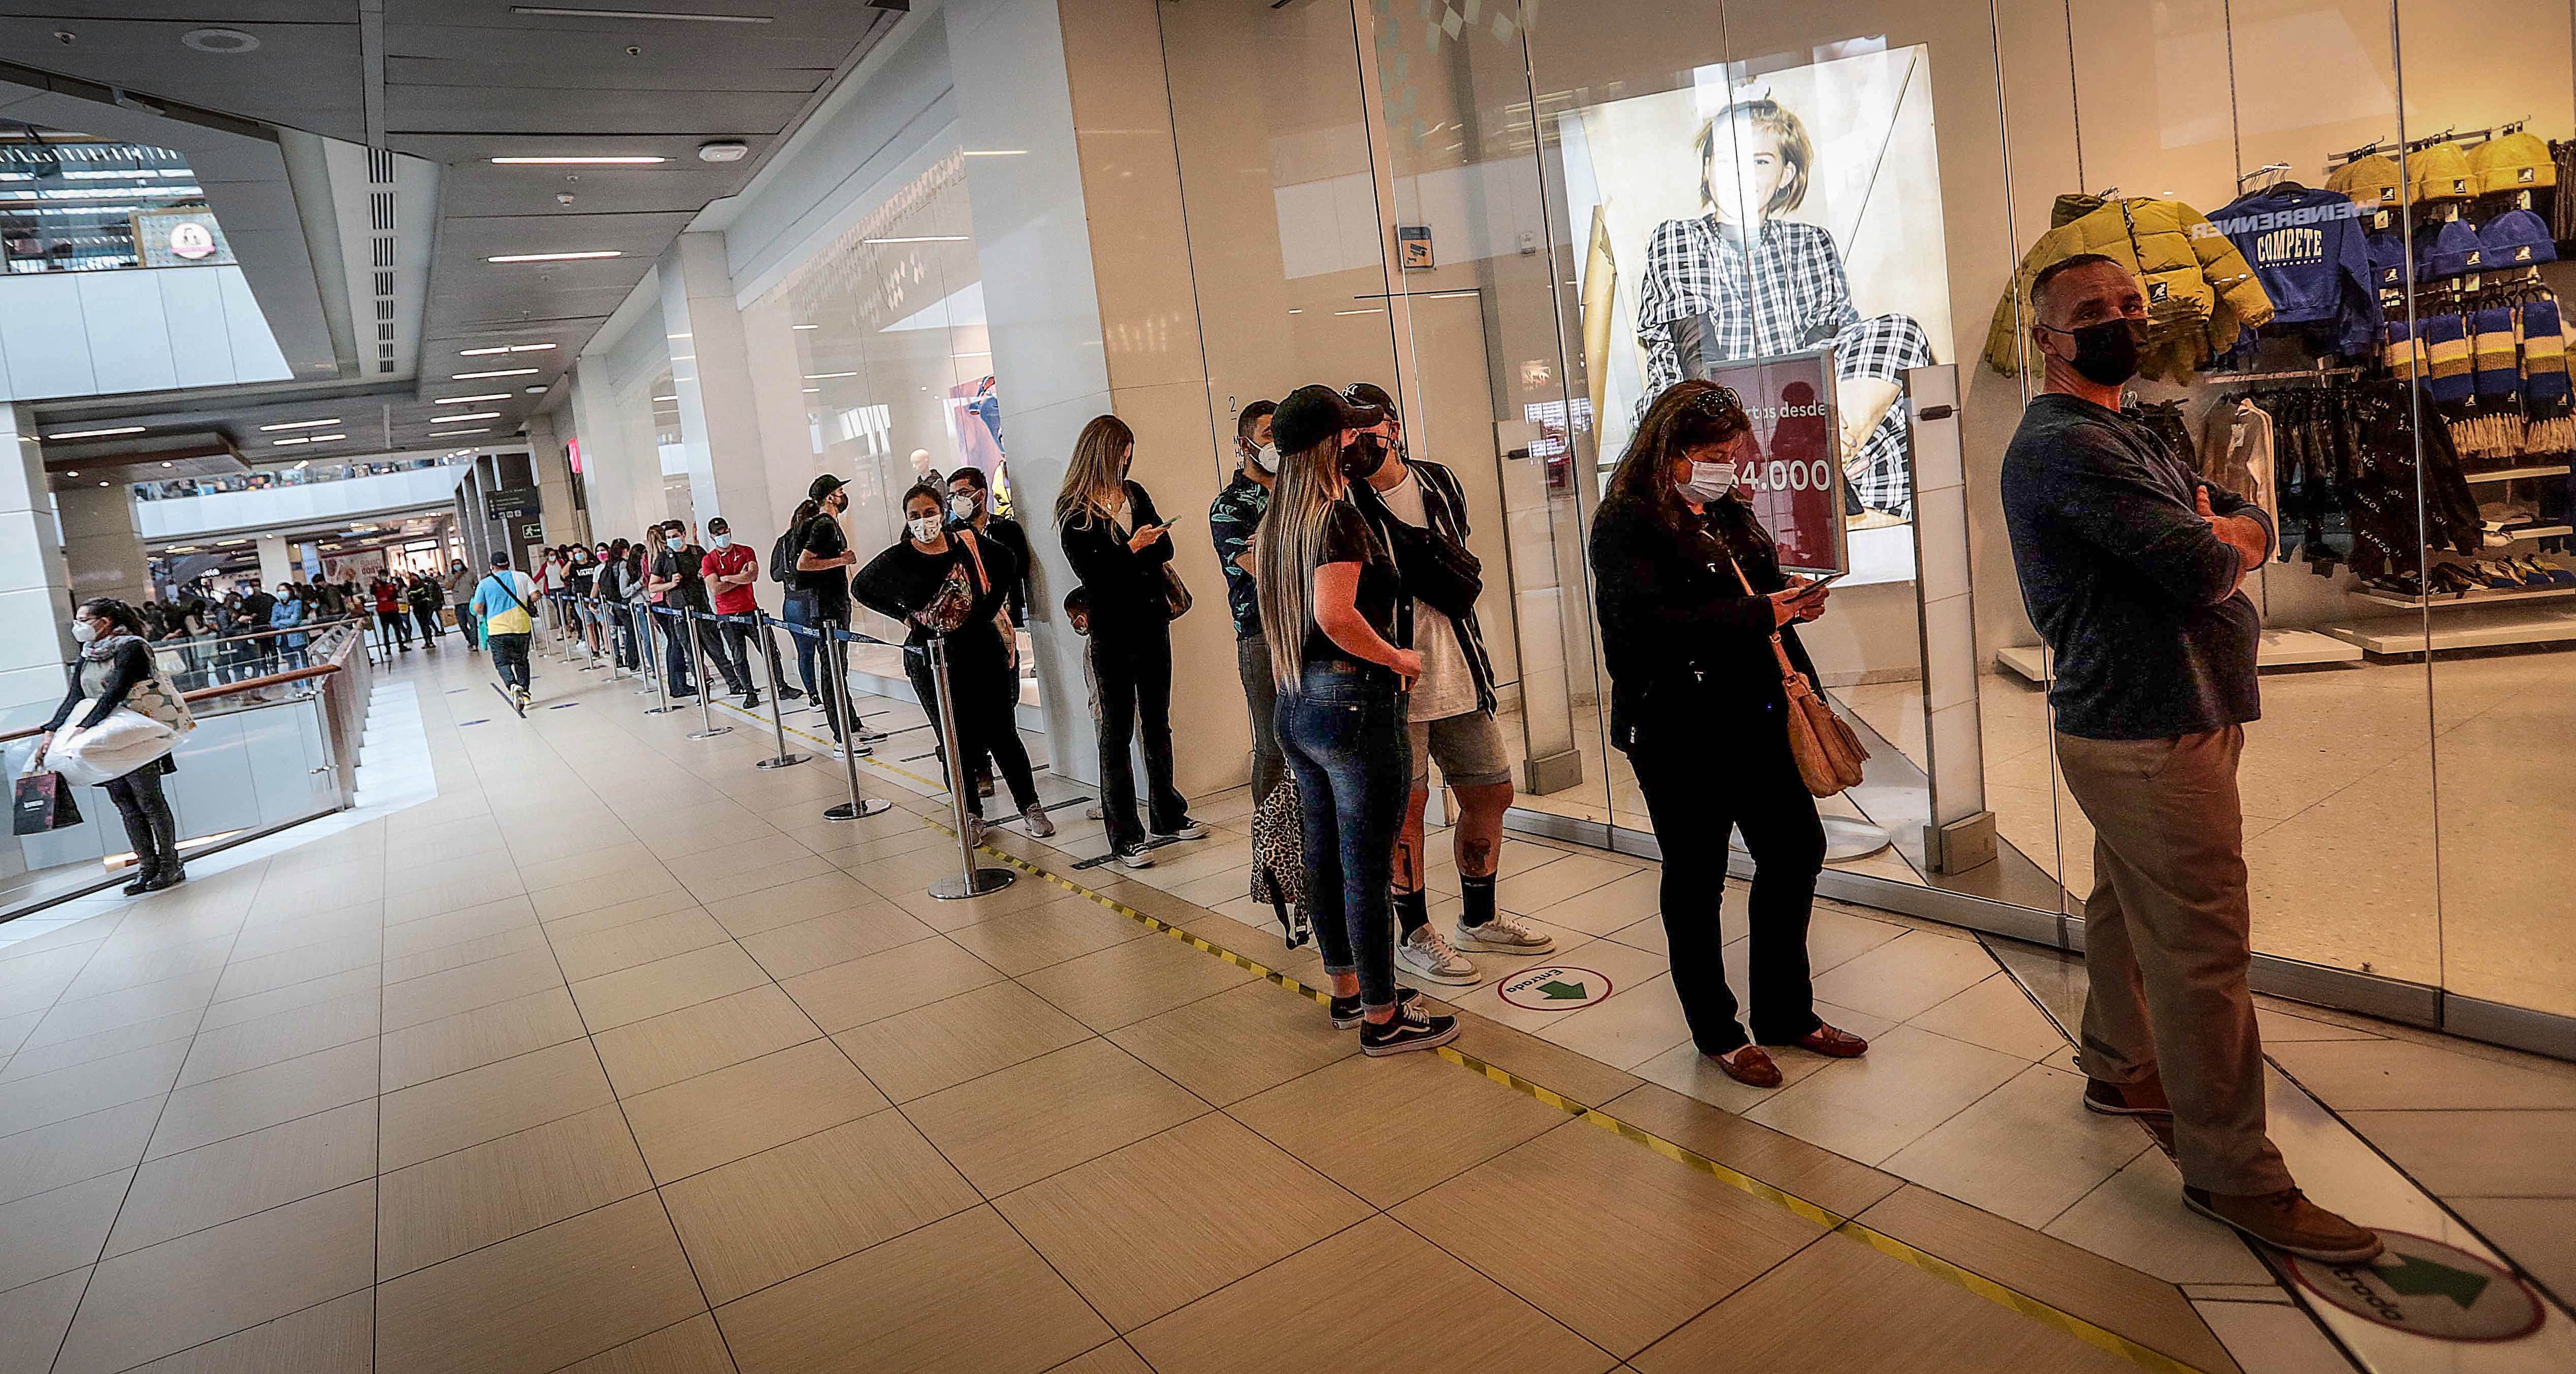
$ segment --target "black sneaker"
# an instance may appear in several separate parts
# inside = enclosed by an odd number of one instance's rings
[[[1361,997],[1354,995],[1347,998],[1337,996],[1331,997],[1328,1006],[1331,1023],[1335,1029],[1348,1029],[1364,1022],[1364,1008]],[[1419,990],[1408,986],[1399,986],[1396,994],[1399,1011],[1409,1006],[1420,995]]]
[[[1184,816],[1178,825],[1168,830],[1157,830],[1153,832],[1156,838],[1187,841],[1204,838],[1209,832],[1205,825],[1193,818]]]
[[[1400,1006],[1394,1018],[1382,1024],[1364,1022],[1360,1029],[1360,1042],[1363,1055],[1378,1057],[1416,1050],[1434,1049],[1455,1040],[1460,1032],[1456,1016],[1432,1016],[1416,1006]]]

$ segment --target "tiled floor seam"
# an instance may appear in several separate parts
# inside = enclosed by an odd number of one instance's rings
[[[88,1293],[95,1280],[97,1269],[106,1263],[105,1249],[113,1238],[116,1224],[122,1217],[126,1206],[131,1202],[135,1183],[139,1179],[146,1162],[145,1158],[138,1158],[129,1175],[126,1189],[101,1236],[98,1255],[93,1258],[83,1279],[81,1296],[73,1305],[71,1319],[67,1322],[53,1358],[47,1365],[58,1364],[64,1350],[68,1348],[71,1336],[79,1327],[81,1312],[85,1308]],[[148,1157],[150,1140],[158,1133],[161,1123],[166,1117],[168,1103],[178,1090],[176,1084],[179,1074],[184,1071],[187,1055],[183,1054],[172,1072],[171,1086],[163,1091],[151,1131],[145,1134],[145,1152]],[[192,1031],[189,1042],[191,1054],[212,1004],[211,1000],[199,1008],[198,1031]],[[219,967],[229,967],[231,960],[231,948],[237,948],[243,926],[235,928],[232,946],[228,947],[226,960]],[[264,884],[267,876],[264,867],[259,879]],[[120,930],[125,922],[119,922]]]
[[[1828,1231],[1872,1248],[1943,1281],[2159,1374],[2202,1374],[2197,1368],[2043,1301],[1750,1176],[1527,1079],[1478,1060],[1451,1045],[1434,1051],[1442,1058],[1521,1091],[1580,1120],[1589,1120],[1652,1150],[1826,1227]],[[1322,1003],[1328,995],[1293,977],[1060,876],[1026,859],[986,845],[981,851],[1141,923],[1163,935],[1249,971],[1296,994]],[[938,826],[934,818],[922,817],[924,825]]]

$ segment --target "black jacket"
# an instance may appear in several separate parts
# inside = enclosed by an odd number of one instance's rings
[[[1168,535],[1134,552],[1109,521],[1078,511],[1058,528],[1059,541],[1067,559],[1088,594],[1090,631],[1093,642],[1149,630],[1160,633],[1170,620],[1164,570],[1173,555],[1173,543]],[[1130,529],[1162,523],[1147,491],[1133,480],[1124,483],[1130,505]]]
[[[1598,624],[1612,685],[1611,742],[1626,752],[1641,721],[1688,717],[1713,730],[1741,729],[1750,717],[1766,712],[1785,730],[1783,681],[1769,642],[1774,617],[1766,595],[1786,588],[1774,546],[1761,537],[1749,510],[1736,501],[1720,502],[1704,518],[1689,517],[1680,531],[1668,530],[1640,503],[1615,497],[1598,509],[1590,536]],[[1794,665],[1813,682],[1816,672],[1791,626],[1780,633]],[[1747,597],[1728,559],[1731,551],[1757,594]]]

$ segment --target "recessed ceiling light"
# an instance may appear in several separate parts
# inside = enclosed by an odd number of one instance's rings
[[[199,28],[183,34],[180,40],[185,46],[197,51],[213,54],[229,55],[250,52],[261,47],[261,40],[252,34],[230,28]]]
[[[98,483],[101,488],[109,487],[111,483],[103,480]]]
[[[469,421],[499,418],[501,412],[476,412],[472,413],[441,416],[432,420],[431,424],[449,424]]]
[[[451,380],[469,380],[521,375],[534,375],[541,370],[536,368],[515,368],[461,373],[452,375]]]
[[[583,251],[494,255],[486,257],[486,262],[498,264],[615,258],[623,255],[621,250],[587,250]]]
[[[317,443],[345,440],[348,436],[343,433],[333,433],[312,436],[310,442]]]
[[[559,17],[659,21],[753,24],[765,25],[774,22],[773,17],[764,15],[740,15],[556,6],[513,5],[510,13],[535,17]]]
[[[525,394],[542,395],[549,389],[544,386],[530,386],[525,388]]]
[[[697,150],[697,156],[701,161],[719,164],[737,162],[746,157],[749,151],[747,144],[737,140],[721,140],[703,143]]]
[[[817,380],[841,378],[850,378],[859,375],[857,371],[843,371],[823,374],[805,374],[805,380]]]
[[[804,394],[818,394],[821,388],[802,388]]]
[[[647,155],[626,156],[498,156],[490,159],[491,164],[508,166],[513,165],[543,166],[562,165],[643,165],[660,164],[668,161],[668,157]]]
[[[303,445],[311,442],[311,438],[304,436],[298,436],[278,439],[271,441],[273,446]]]
[[[455,437],[463,435],[485,433],[491,432],[489,427],[462,430],[435,430],[431,432],[433,437]]]
[[[305,459],[294,464],[290,470],[301,470],[307,467],[311,460]]]
[[[968,157],[990,157],[1026,155],[1027,149],[990,149],[986,150],[968,149],[962,151],[962,155]]]
[[[658,395],[651,398],[655,402],[675,401],[679,399],[675,393],[671,395]]]
[[[439,405],[508,399],[510,393],[484,393],[480,394],[440,398],[436,398],[432,403]]]
[[[807,323],[790,326],[795,330],[812,330],[819,329],[821,325],[814,323]]]
[[[333,418],[293,422],[284,422],[259,426],[260,432],[269,432],[298,429],[323,428],[339,425],[341,420]]]
[[[88,438],[119,436],[144,432],[145,426],[129,426],[86,430],[66,431],[46,434],[44,438],[48,440],[70,440]]]
[[[968,241],[968,236],[960,235],[936,235],[932,236],[911,236],[868,238],[862,243],[879,245],[934,242],[961,242]]]
[[[72,477],[77,478],[80,474],[76,471],[68,471],[64,474],[68,477]]]

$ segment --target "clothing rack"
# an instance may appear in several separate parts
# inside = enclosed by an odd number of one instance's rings
[[[2213,384],[2254,383],[2280,381],[2311,381],[2322,382],[2342,377],[2363,375],[2365,369],[2358,366],[2328,367],[2321,362],[2319,366],[2311,369],[2289,369],[2243,373],[2229,373],[2217,372],[2206,374]]]
[[[2407,152],[2416,152],[2448,141],[2469,145],[2519,132],[2527,126],[2530,120],[2526,117],[2488,128],[2465,130],[2450,128],[2437,133],[2405,141],[2402,149]],[[2355,149],[2330,155],[2327,161],[2328,169],[2340,166],[2397,146],[2382,138]]]
[[[2285,175],[2292,170],[2291,164],[2284,162],[2276,162],[2240,174],[2235,181],[2241,194],[2247,182],[2268,175]]]

